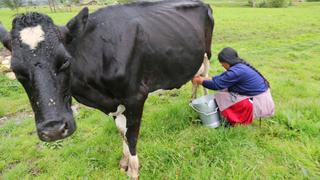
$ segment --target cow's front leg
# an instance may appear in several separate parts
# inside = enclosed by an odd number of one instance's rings
[[[127,128],[126,137],[129,153],[129,157],[128,172],[127,170],[128,176],[132,179],[138,179],[139,173],[139,162],[136,147],[139,134],[140,127],[142,114],[143,112],[143,108],[145,100],[148,96],[140,94],[134,97],[127,101],[126,109],[127,109],[124,113],[127,119]]]
[[[140,126],[140,122],[128,127],[128,130],[126,134],[128,146],[129,154],[129,159],[127,175],[132,179],[138,179],[139,173],[139,162],[137,153],[136,148],[139,132]]]

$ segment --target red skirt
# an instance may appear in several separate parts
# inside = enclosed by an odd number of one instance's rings
[[[221,113],[224,118],[230,122],[233,126],[239,124],[251,124],[253,121],[253,106],[252,102],[248,99],[243,99],[245,100],[240,101],[224,110]]]

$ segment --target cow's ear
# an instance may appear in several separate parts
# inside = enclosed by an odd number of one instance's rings
[[[0,41],[8,50],[12,51],[11,38],[10,34],[6,31],[6,30],[0,23]]]
[[[67,37],[69,40],[66,41],[70,41],[69,37],[71,40],[81,34],[84,30],[86,26],[89,14],[89,11],[87,7],[85,7],[73,18],[68,22],[66,26],[68,30]]]

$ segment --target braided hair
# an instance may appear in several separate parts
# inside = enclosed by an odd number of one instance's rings
[[[234,49],[230,47],[227,47],[223,49],[218,55],[219,62],[224,62],[232,66],[236,64],[241,63],[246,65],[258,73],[264,80],[267,86],[270,88],[270,84],[268,80],[254,67],[246,61],[238,56],[238,53]]]

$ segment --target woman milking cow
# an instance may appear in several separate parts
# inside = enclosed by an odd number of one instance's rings
[[[254,118],[268,117],[274,115],[274,103],[271,95],[269,82],[259,71],[247,62],[238,56],[238,53],[233,48],[227,47],[222,50],[218,55],[218,59],[220,63],[226,70],[226,71],[219,75],[210,78],[198,76],[194,77],[192,81],[195,84],[200,84],[209,89],[218,91],[215,95],[215,99],[223,118],[232,125],[242,124],[243,125],[252,123]]]

